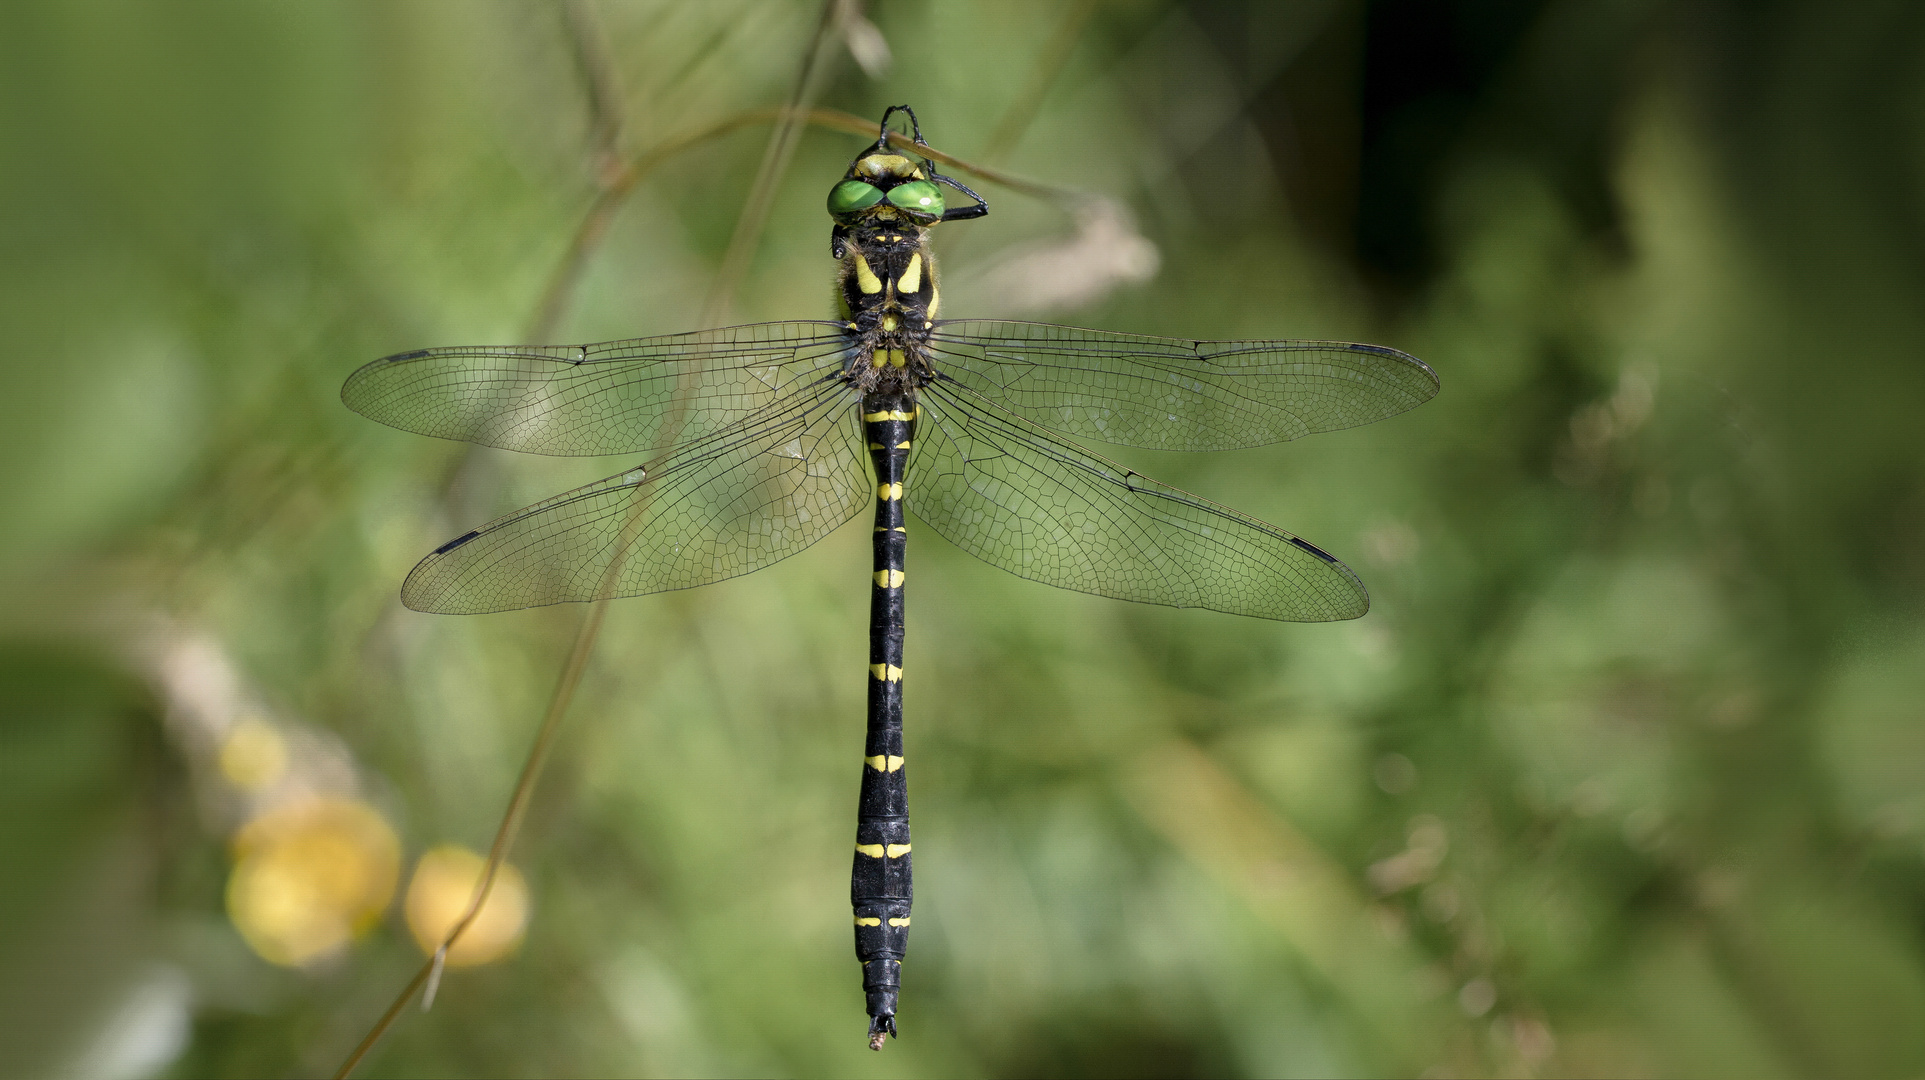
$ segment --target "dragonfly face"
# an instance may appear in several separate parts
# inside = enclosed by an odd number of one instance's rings
[[[945,210],[945,201],[938,184],[929,179],[924,167],[910,158],[884,150],[865,152],[853,162],[845,178],[831,190],[828,203],[830,213],[840,224],[853,225],[860,221],[892,222],[901,219],[929,226],[941,220]]]
[[[1209,341],[1152,337],[1031,322],[942,320],[930,228],[988,213],[976,193],[890,145],[889,115],[912,112],[900,105],[884,113],[882,138],[857,157],[829,195],[840,320],[766,323],[591,345],[425,349],[391,356],[355,371],[341,391],[349,408],[404,430],[526,452],[583,456],[652,453],[647,463],[479,526],[434,550],[408,576],[401,599],[417,611],[476,613],[686,589],[750,572],[802,551],[870,506],[874,507],[868,705],[851,895],[873,1048],[892,1034],[910,922],[911,866],[903,727],[905,558],[908,514],[966,551],[1021,578],[1119,599],[1298,622],[1359,618],[1369,606],[1362,582],[1331,554],[1283,530],[1151,479],[1082,448],[1074,438],[1158,450],[1224,450],[1258,446],[1372,422],[1411,409],[1437,393],[1438,379],[1422,361],[1383,346],[1321,341]],[[975,201],[948,207],[944,186]]]

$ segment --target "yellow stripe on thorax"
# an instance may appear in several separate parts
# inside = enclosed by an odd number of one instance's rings
[[[860,252],[855,252],[853,256],[855,273],[859,289],[865,294],[876,294],[882,290],[882,282],[875,274]]]
[[[906,268],[897,283],[897,289],[900,294],[914,294],[920,291],[922,267],[922,257],[920,253],[915,253],[911,258]]]

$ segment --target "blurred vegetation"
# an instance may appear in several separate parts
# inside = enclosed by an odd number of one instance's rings
[[[773,569],[701,590],[616,602],[515,855],[529,922],[494,935],[496,961],[448,971],[432,1013],[408,1009],[364,1075],[1518,1075],[1903,1077],[1925,1075],[1925,455],[1925,9],[1902,1],[1386,0],[1066,5],[903,0],[870,7],[875,31],[824,53],[819,103],[867,116],[909,100],[938,148],[1119,200],[1134,217],[1111,236],[1153,280],[1100,282],[1040,316],[1150,334],[1379,340],[1430,360],[1445,391],[1413,415],[1284,447],[1222,455],[1121,454],[1133,466],[1301,533],[1359,569],[1376,607],[1355,624],[1294,626],[1072,596],[999,574],[913,527],[908,709],[920,891],[899,1042],[868,1054],[845,893],[862,712],[868,530],[851,528]],[[612,163],[790,94],[821,15],[810,3],[530,3],[20,3],[1,6],[0,443],[0,1073],[25,1076],[260,1076],[330,1072],[421,961],[406,912],[445,910],[427,890],[487,843],[583,611],[575,607],[455,619],[401,610],[396,586],[422,553],[489,516],[625,466],[486,453],[380,428],[339,406],[338,385],[361,362],[410,347],[519,340]],[[770,136],[765,122],[690,147],[641,180],[589,253],[552,334],[572,342],[694,329]],[[821,317],[831,274],[822,196],[862,140],[815,128],[802,135],[728,319]],[[1009,276],[1051,250],[1105,251],[1052,206],[985,184],[993,215],[943,232],[950,315],[1025,315]],[[242,937],[229,903],[277,903]],[[307,824],[270,845],[259,831],[289,812]]]

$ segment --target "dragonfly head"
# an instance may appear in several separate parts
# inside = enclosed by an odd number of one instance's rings
[[[830,190],[826,208],[839,227],[848,228],[867,222],[905,222],[924,227],[960,216],[981,216],[976,206],[947,211],[942,188],[945,184],[982,201],[955,181],[936,172],[933,161],[924,156],[920,161],[893,148],[888,124],[891,116],[899,111],[908,115],[914,146],[925,147],[915,116],[907,106],[892,106],[885,112],[877,141],[853,160],[844,178]]]
[[[828,198],[828,211],[840,226],[853,226],[865,220],[904,219],[926,227],[941,220],[945,209],[943,193],[924,164],[894,152],[885,144],[864,152],[853,161],[844,179],[832,188]]]

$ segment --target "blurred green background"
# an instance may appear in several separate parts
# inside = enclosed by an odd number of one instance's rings
[[[940,149],[1115,200],[1123,212],[1092,221],[986,182],[990,218],[941,230],[948,315],[1029,317],[1180,337],[1339,337],[1402,347],[1438,369],[1442,396],[1409,416],[1280,448],[1207,456],[1115,452],[1133,467],[1299,532],[1359,570],[1376,605],[1357,623],[1289,626],[1070,595],[999,574],[912,525],[908,703],[919,893],[899,1041],[868,1053],[845,891],[862,725],[869,530],[854,525],[771,570],[696,591],[615,602],[515,855],[532,914],[518,949],[447,975],[432,1013],[407,1010],[363,1075],[1470,1076],[1911,1077],[1925,1075],[1925,423],[1925,8],[1906,2],[1563,0],[1037,3],[901,0],[839,15],[819,65],[818,103],[870,117],[908,100]],[[0,6],[0,488],[0,1073],[23,1076],[269,1076],[331,1072],[421,961],[402,912],[424,850],[486,846],[584,611],[576,606],[461,619],[405,612],[397,584],[432,546],[496,514],[627,465],[514,457],[386,430],[340,407],[338,385],[360,363],[416,346],[520,341],[613,165],[790,94],[823,18],[816,3],[97,3]],[[760,121],[668,157],[621,201],[556,311],[555,342],[696,329],[772,132]],[[813,127],[780,178],[727,319],[823,318],[831,270],[822,197],[863,140]],[[333,908],[289,894],[308,872]]]

